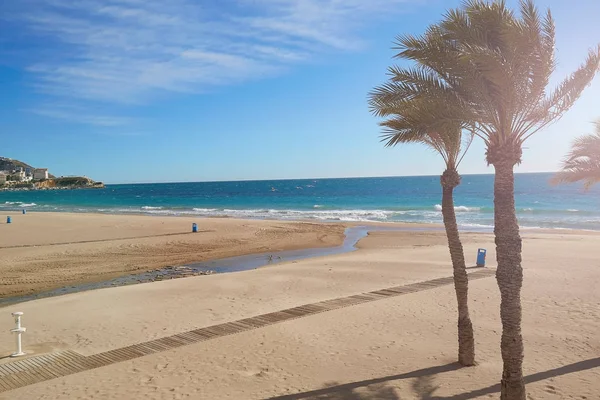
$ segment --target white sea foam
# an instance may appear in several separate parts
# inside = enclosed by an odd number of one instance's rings
[[[454,209],[457,212],[469,212],[478,211],[481,209],[478,207],[456,206],[455,206]],[[442,211],[442,207],[440,204],[436,204],[433,208],[437,211]]]
[[[38,206],[37,205],[36,203],[27,203],[19,201],[14,202],[8,201],[7,200],[4,204],[4,205],[9,206],[28,207]]]
[[[193,215],[207,217],[259,218],[266,219],[275,219],[294,220],[309,219],[352,222],[369,221],[386,221],[401,213],[399,212],[384,210],[322,210],[316,209],[311,211],[305,210],[275,209],[226,209],[204,208],[180,209],[151,209],[143,208],[100,209],[99,212],[134,213],[140,213],[154,215]],[[426,217],[422,213],[420,217]]]
[[[458,225],[463,228],[487,228],[485,229],[493,228],[494,226],[490,224],[486,224],[470,223],[462,223]]]
[[[104,207],[99,209],[91,208],[75,208],[51,205],[40,205],[18,201],[0,202],[0,209],[18,210],[22,208],[37,206],[32,210],[79,212],[97,212],[113,214],[140,214],[161,216],[226,217],[250,219],[297,220],[334,221],[355,222],[408,222],[442,224],[441,205],[430,206],[426,208],[412,208],[400,205],[395,209],[331,209],[331,205],[315,204],[318,199],[303,209],[287,209],[263,208],[245,209],[202,207],[173,207],[152,205],[138,206]],[[592,211],[570,209],[556,210],[544,210],[528,208],[519,208],[519,217],[522,227],[565,228],[583,228],[600,226],[600,214]],[[465,229],[489,229],[493,224],[492,207],[470,207],[458,205],[456,209],[458,225]]]

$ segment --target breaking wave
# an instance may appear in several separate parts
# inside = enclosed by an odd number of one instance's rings
[[[479,211],[482,209],[479,207],[475,207],[459,206],[455,206],[454,209],[457,212],[470,212]],[[437,211],[442,211],[442,207],[440,204],[436,204],[433,208]]]
[[[135,205],[105,206],[53,204],[42,204],[11,199],[12,200],[0,202],[0,210],[20,213],[23,208],[29,211],[122,214],[137,214],[161,216],[180,216],[214,218],[267,219],[274,220],[362,222],[404,222],[442,224],[441,204],[417,206],[403,205],[382,207],[374,209],[347,208],[336,208],[332,205],[317,204],[313,201],[298,209],[267,207],[246,208],[224,207],[202,207],[166,205]],[[600,212],[574,208],[554,209],[546,209],[542,206],[526,207],[531,204],[525,204],[516,211],[520,226],[530,228],[590,229],[600,231]],[[455,207],[458,225],[464,228],[488,228],[493,226],[493,208],[489,206],[474,207],[461,205]]]
[[[13,208],[24,207],[32,207],[37,206],[37,204],[32,202],[32,203],[21,202],[17,201],[16,202],[6,201],[4,204],[5,207]]]

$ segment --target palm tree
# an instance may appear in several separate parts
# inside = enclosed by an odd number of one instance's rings
[[[465,366],[475,365],[475,348],[473,328],[468,309],[468,281],[464,253],[457,226],[453,196],[454,189],[459,185],[461,179],[457,169],[473,138],[473,134],[463,135],[462,130],[467,127],[456,121],[448,121],[438,116],[452,111],[450,105],[441,103],[432,98],[425,102],[413,101],[399,105],[395,102],[396,96],[394,81],[399,70],[391,68],[391,82],[374,89],[370,95],[370,107],[374,115],[389,118],[379,124],[385,128],[382,140],[387,147],[405,143],[421,143],[438,153],[443,159],[446,167],[440,179],[442,190],[442,212],[453,268],[454,285],[458,304],[458,362]],[[460,113],[459,109],[454,109],[454,113]]]
[[[396,76],[396,104],[433,98],[452,103],[461,103],[471,114],[466,118],[473,123],[475,134],[485,142],[487,163],[495,167],[494,196],[494,228],[498,266],[496,276],[501,295],[501,314],[502,328],[501,351],[504,365],[501,383],[501,399],[525,400],[526,396],[522,370],[523,356],[523,344],[521,332],[521,292],[523,277],[521,262],[522,247],[514,200],[514,166],[521,162],[523,143],[531,136],[558,119],[571,107],[598,71],[600,60],[600,46],[590,52],[583,65],[553,90],[547,93],[548,82],[555,68],[554,48],[555,36],[554,22],[550,11],[541,17],[532,0],[520,0],[520,16],[507,8],[505,1],[468,0],[461,7],[448,11],[441,22],[428,28],[424,36],[407,36],[401,40],[398,57],[415,61],[417,66]]]
[[[593,185],[600,182],[600,120],[595,123],[596,128],[594,134],[586,135],[578,138],[574,140],[572,147],[563,164],[562,170],[555,175],[552,180],[553,184],[566,183],[572,183],[582,181],[584,182],[584,186],[587,190]]]

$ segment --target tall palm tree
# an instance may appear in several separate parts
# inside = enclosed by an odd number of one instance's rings
[[[571,150],[568,154],[563,164],[562,169],[553,177],[552,181],[554,184],[565,183],[571,183],[583,181],[586,189],[590,188],[594,184],[600,183],[600,120],[595,123],[596,128],[594,134],[582,136],[574,140]]]
[[[434,98],[453,103],[462,103],[470,113],[468,120],[473,121],[475,134],[485,141],[487,163],[495,167],[494,196],[494,228],[498,266],[496,276],[501,295],[501,314],[502,328],[501,351],[504,365],[501,383],[501,399],[525,400],[526,396],[522,370],[523,356],[523,344],[521,332],[521,292],[523,277],[521,262],[521,241],[514,202],[514,166],[521,162],[523,144],[530,137],[561,117],[574,103],[598,71],[600,60],[600,46],[591,51],[582,66],[551,91],[547,91],[548,82],[555,68],[555,31],[553,18],[549,11],[542,18],[532,0],[520,0],[520,16],[507,8],[505,1],[467,0],[460,8],[449,10],[441,22],[428,28],[424,36],[406,36],[400,43],[398,57],[415,61],[417,66],[396,77],[397,103]]]
[[[372,111],[376,116],[388,118],[379,124],[385,128],[381,139],[387,147],[407,143],[418,143],[423,144],[438,153],[443,159],[446,167],[440,179],[442,190],[442,213],[453,269],[454,283],[458,306],[458,362],[465,366],[475,365],[475,348],[473,328],[468,309],[468,282],[463,247],[459,235],[454,206],[453,194],[461,179],[457,169],[473,138],[472,134],[463,135],[463,128],[468,128],[459,121],[449,121],[438,117],[444,113],[453,112],[456,116],[461,110],[435,100],[407,102],[400,105],[396,103],[397,94],[395,90],[394,80],[400,70],[392,68],[390,82],[376,88],[371,92],[369,102]]]

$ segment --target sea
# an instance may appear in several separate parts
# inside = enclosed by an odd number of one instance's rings
[[[25,209],[29,211],[122,214],[137,214],[169,216],[230,217],[264,219],[332,221],[441,223],[441,188],[438,176],[416,176],[412,177],[386,177],[215,182],[135,184],[122,184],[108,185],[103,189],[8,191],[0,192],[0,213],[8,214]],[[600,185],[586,192],[580,184],[556,186],[549,185],[551,174],[515,174],[515,196],[519,223],[522,227],[540,228],[600,230]],[[461,228],[493,228],[493,175],[463,175],[461,184],[455,191],[456,216]]]

